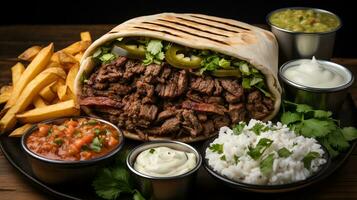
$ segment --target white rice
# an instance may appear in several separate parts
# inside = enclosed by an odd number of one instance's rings
[[[324,151],[314,138],[307,138],[297,135],[287,127],[279,122],[274,126],[271,122],[265,123],[252,119],[247,126],[245,126],[241,134],[237,135],[228,127],[221,127],[219,133],[219,137],[213,141],[210,145],[215,144],[223,144],[223,153],[214,152],[209,148],[206,149],[206,159],[208,159],[208,164],[218,173],[236,181],[252,184],[267,185],[274,185],[290,183],[306,179],[318,170],[319,166],[326,163],[326,159],[322,158]],[[259,159],[255,160],[248,154],[248,146],[255,147],[261,138],[267,138],[273,141],[271,145],[262,155]],[[270,154],[274,154],[274,158],[272,172],[267,175],[263,174],[260,169],[260,162]],[[310,170],[304,167],[303,158],[310,152],[315,152],[319,153],[321,157],[312,160]],[[269,130],[262,132],[258,135],[250,130],[256,123],[264,124],[269,127],[273,127],[273,130]],[[292,154],[285,158],[278,155],[278,150],[284,147],[289,150]],[[224,154],[225,160],[221,159]],[[234,159],[239,158],[238,162]]]

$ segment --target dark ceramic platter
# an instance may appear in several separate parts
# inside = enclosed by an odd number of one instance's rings
[[[13,167],[14,167],[30,181],[35,186],[41,190],[46,192],[57,198],[64,199],[89,199],[99,199],[94,192],[90,181],[89,183],[74,187],[63,185],[47,185],[36,179],[33,174],[29,164],[20,145],[20,138],[12,138],[2,135],[0,138],[0,146],[3,153]],[[195,191],[192,195],[192,198],[197,199],[202,198],[202,195],[212,197],[210,198],[232,199],[236,196],[248,196],[251,198],[265,198],[264,194],[242,193],[237,194],[237,190],[232,189],[222,184],[209,175],[206,170],[205,171],[202,166],[199,171]],[[347,160],[357,143],[356,140],[347,152],[340,154],[337,158],[333,159],[331,163],[325,172],[303,185],[301,188],[309,186],[326,178],[334,172]],[[353,117],[357,115],[357,110],[350,96],[349,96],[344,103],[341,113],[337,118],[340,119],[342,126],[357,126],[357,118]],[[130,148],[140,143],[137,142],[126,140],[125,148]],[[199,142],[192,145],[197,148],[202,148],[203,142]],[[276,191],[280,193],[284,191]],[[241,188],[242,189],[248,191],[247,189]]]

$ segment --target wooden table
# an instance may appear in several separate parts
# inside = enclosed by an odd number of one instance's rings
[[[16,57],[25,49],[33,45],[46,45],[53,41],[56,49],[60,49],[73,42],[79,40],[79,33],[82,31],[90,31],[94,40],[111,29],[115,25],[60,25],[32,26],[17,25],[15,26],[4,26],[0,27],[0,85],[11,82],[11,77],[10,68],[17,61]],[[276,198],[281,199],[357,199],[357,147],[346,163],[338,171],[321,183],[305,190],[294,193],[281,194]],[[51,197],[43,193],[39,189],[35,188],[8,163],[0,151],[0,200],[33,200],[51,199]],[[334,61],[348,67],[354,74],[357,78],[357,58],[352,59],[340,58],[335,58]],[[357,80],[350,91],[356,106],[357,104]],[[239,198],[239,193],[237,193],[237,198]]]

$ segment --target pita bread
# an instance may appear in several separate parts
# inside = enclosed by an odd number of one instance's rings
[[[139,36],[159,39],[171,42],[195,49],[210,50],[240,59],[249,62],[265,75],[267,86],[274,99],[274,109],[263,121],[271,120],[276,115],[279,110],[281,101],[281,88],[279,84],[277,76],[278,68],[278,44],[273,34],[266,30],[239,21],[198,14],[189,14],[161,13],[161,14],[139,17],[127,21],[119,25],[97,40],[87,49],[82,58],[80,69],[75,82],[75,89],[76,95],[80,96],[81,90],[81,85],[80,78],[82,73],[90,74],[95,65],[93,61],[92,56],[96,49],[106,43],[121,37],[128,37]],[[209,137],[201,137],[193,138],[189,137],[176,139],[187,142],[191,142],[206,139]],[[124,136],[134,139],[142,140],[137,134],[127,132]],[[166,138],[148,137],[148,140],[163,139],[173,139],[171,138]],[[88,114],[92,114],[88,108],[83,110]]]

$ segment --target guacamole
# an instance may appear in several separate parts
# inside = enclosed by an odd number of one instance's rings
[[[331,31],[337,28],[340,24],[340,20],[334,15],[329,13],[321,12],[311,9],[287,9],[285,10],[277,11],[268,18],[272,25],[291,31],[298,32],[314,33],[319,32],[326,32]]]

